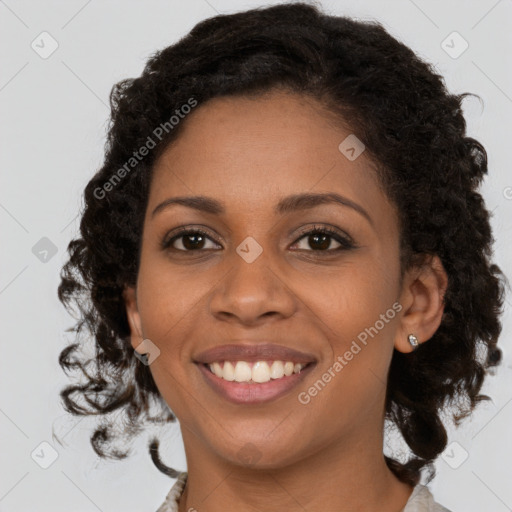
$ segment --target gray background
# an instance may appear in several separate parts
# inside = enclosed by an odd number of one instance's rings
[[[156,471],[145,451],[145,434],[135,443],[132,457],[122,462],[100,460],[90,448],[89,437],[95,418],[80,419],[66,415],[59,402],[58,393],[69,381],[56,362],[60,351],[71,339],[64,331],[74,323],[57,300],[56,291],[67,245],[77,232],[82,189],[102,161],[110,88],[118,80],[139,75],[149,54],[176,41],[202,19],[218,14],[281,2],[220,0],[152,1],[75,0],[65,2],[0,0],[1,61],[0,94],[2,150],[0,154],[2,181],[0,192],[1,256],[0,297],[2,334],[0,404],[1,454],[0,511],[117,511],[156,510],[174,481]],[[484,100],[468,99],[465,104],[469,134],[480,140],[488,150],[490,173],[482,189],[493,218],[496,260],[507,275],[511,276],[512,183],[508,119],[512,115],[511,30],[512,1],[343,0],[322,2],[328,12],[381,21],[389,31],[438,68],[452,92],[474,92]],[[496,375],[488,379],[484,389],[494,400],[479,407],[473,417],[457,430],[450,428],[450,446],[436,464],[438,475],[431,486],[436,499],[455,512],[502,512],[512,509],[511,467],[512,385],[510,296],[508,300],[501,343],[505,358]],[[165,462],[181,470],[186,466],[179,430],[176,424],[162,434],[168,446],[163,455]],[[46,60],[30,46],[34,40],[39,52],[51,49],[51,40],[39,34],[46,30],[59,46]],[[456,30],[470,46],[454,59],[444,50],[450,44],[452,54],[459,54],[465,42],[451,35]],[[52,438],[52,428],[65,441],[62,446]]]

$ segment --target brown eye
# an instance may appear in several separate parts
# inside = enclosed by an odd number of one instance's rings
[[[196,229],[192,230],[183,230],[171,238],[163,242],[162,247],[164,249],[172,249],[184,252],[191,252],[196,250],[213,249],[217,247],[205,247],[209,241],[214,242],[204,231]]]
[[[306,247],[298,248],[298,250],[305,250],[307,251],[311,249],[315,252],[332,252],[345,249],[349,249],[355,247],[349,238],[330,228],[320,227],[322,228],[315,228],[303,234],[299,240],[305,239]],[[339,246],[332,248],[333,239]]]
[[[307,242],[312,249],[317,250],[327,250],[330,248],[333,237],[329,235],[320,233],[313,234],[307,235]]]

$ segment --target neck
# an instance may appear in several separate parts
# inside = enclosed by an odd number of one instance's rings
[[[284,467],[266,469],[237,465],[209,451],[187,429],[182,429],[187,458],[188,474],[187,484],[180,501],[179,512],[196,509],[202,512],[224,512],[228,503],[230,510],[266,511],[271,503],[273,510],[283,509],[293,512],[307,510],[328,510],[351,511],[376,510],[383,512],[399,512],[404,508],[412,492],[412,487],[398,480],[385,463],[382,448],[382,436],[372,442],[369,438],[358,436],[358,442],[348,443],[346,439],[330,445]]]

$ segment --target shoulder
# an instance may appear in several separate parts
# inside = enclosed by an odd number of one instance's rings
[[[402,512],[450,512],[449,510],[435,501],[428,487],[418,484],[415,487],[405,507]]]
[[[179,500],[183,492],[185,485],[187,477],[187,472],[181,472],[178,476],[176,481],[167,495],[164,502],[159,507],[156,512],[178,512],[178,508]]]

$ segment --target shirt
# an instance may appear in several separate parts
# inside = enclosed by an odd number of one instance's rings
[[[419,484],[414,487],[412,493],[407,502],[406,507],[400,512],[450,512],[449,510],[434,501],[432,494],[426,486]],[[178,512],[178,503],[184,489],[187,477],[187,472],[181,472],[168,494],[165,500],[156,512]]]

